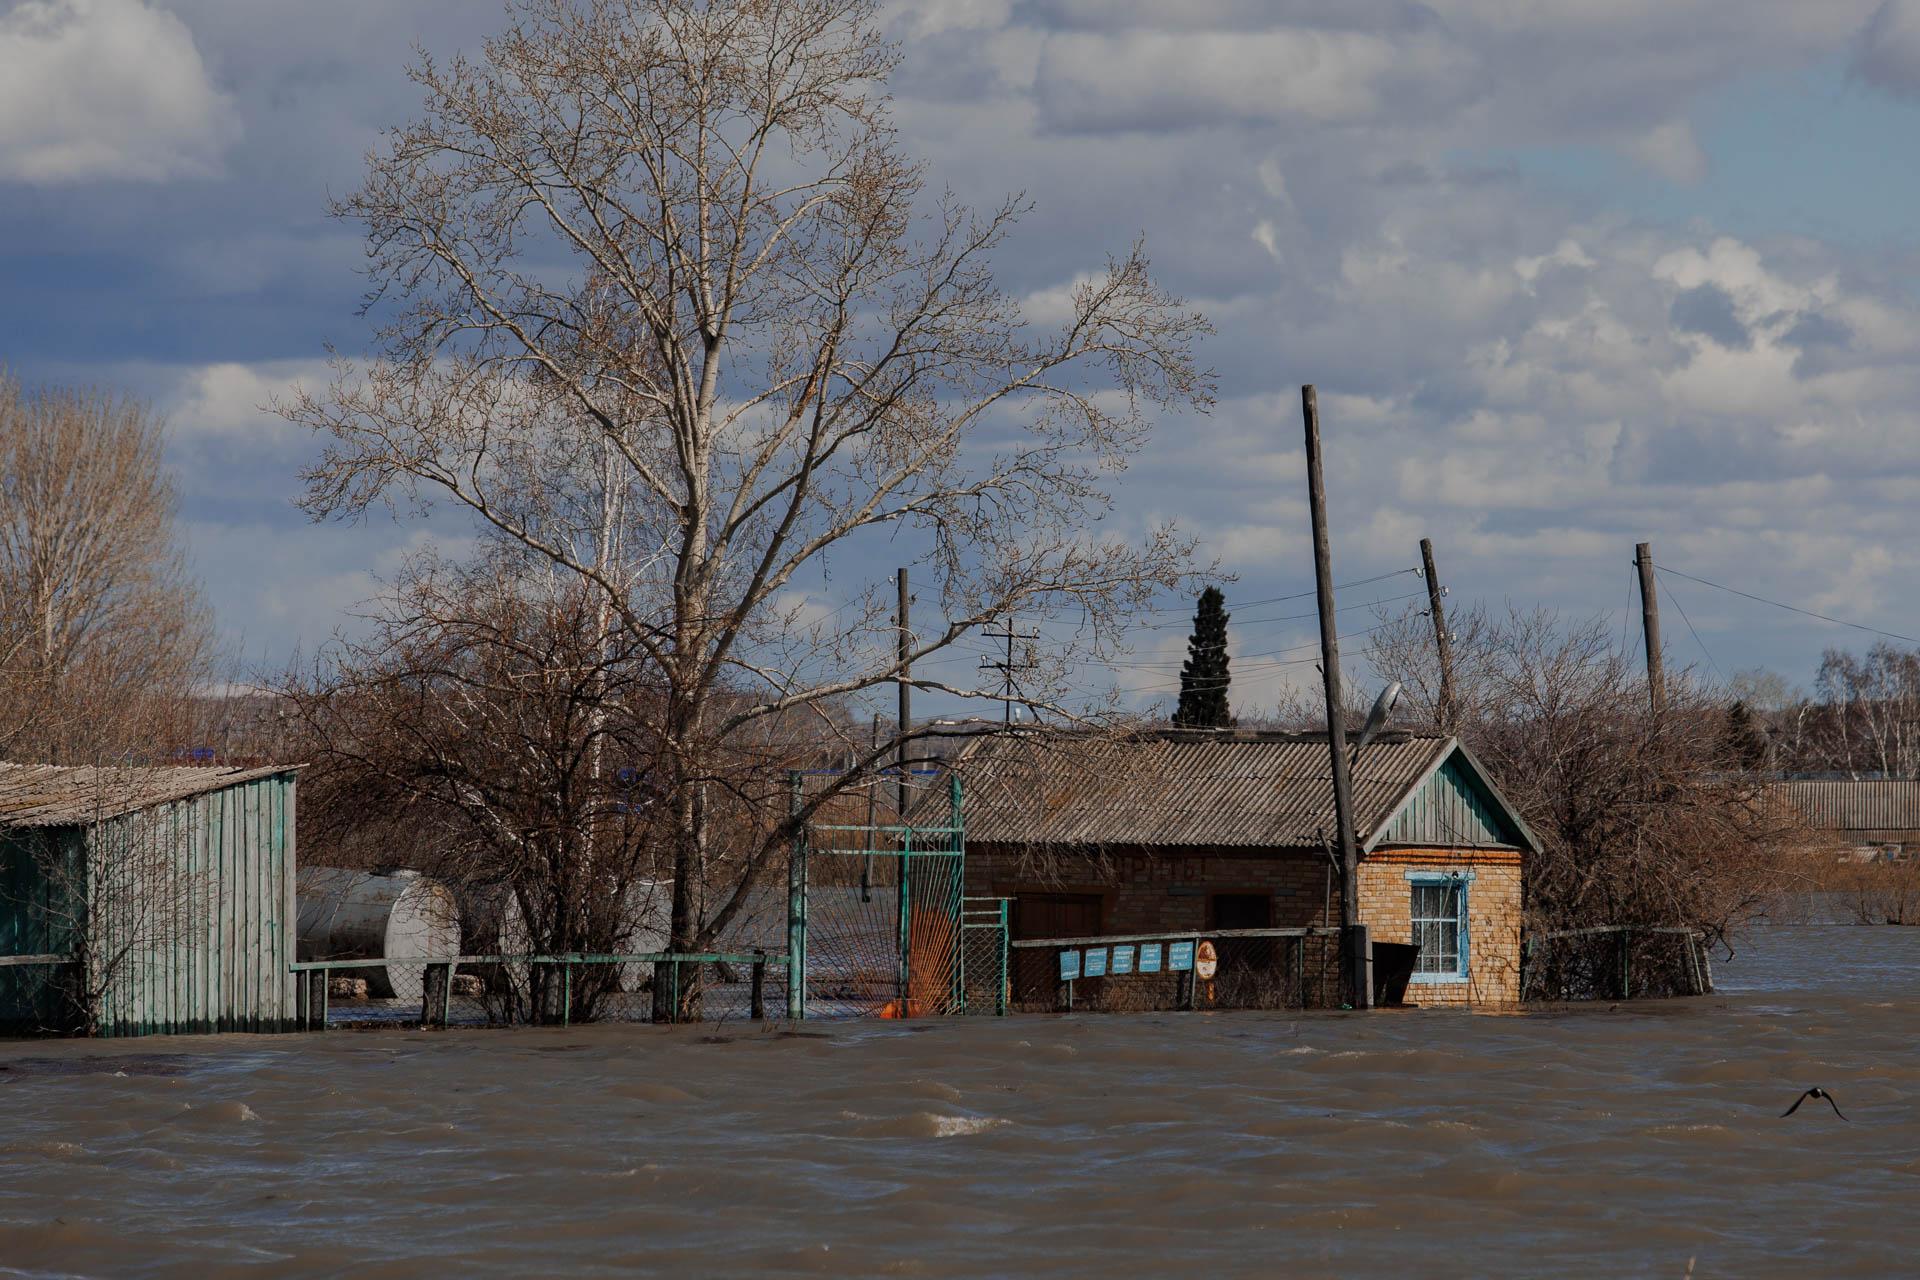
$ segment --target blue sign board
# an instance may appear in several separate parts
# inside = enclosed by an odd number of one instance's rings
[[[1168,970],[1178,972],[1192,970],[1194,958],[1194,943],[1190,941],[1169,943]]]
[[[1104,976],[1107,971],[1107,950],[1103,948],[1086,950],[1084,972],[1086,977],[1091,978]]]
[[[1141,945],[1139,952],[1138,973],[1158,973],[1161,969],[1161,946],[1156,943]]]
[[[1134,970],[1135,948],[1130,945],[1112,947],[1110,972],[1115,975],[1131,974]]]
[[[1066,950],[1059,953],[1060,971],[1060,980],[1068,981],[1078,978],[1081,972],[1081,953],[1076,950]]]

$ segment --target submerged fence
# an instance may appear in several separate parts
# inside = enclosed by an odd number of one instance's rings
[[[1712,990],[1711,966],[1703,934],[1684,927],[1597,926],[1589,928],[1535,933],[1527,937],[1522,956],[1521,990],[1522,1000],[1551,1001],[1617,1000],[1706,994]]]
[[[1011,943],[1011,1008],[1023,1012],[1070,1010],[1137,1012],[1197,1009],[1278,1009],[1338,1006],[1340,986],[1337,929],[1292,928],[1025,940]]]
[[[785,1009],[787,976],[785,957],[764,952],[529,955],[479,955],[295,963],[299,1024],[310,1029],[347,1026],[489,1027],[656,1021],[656,1007],[666,1012],[668,1021],[719,1021],[765,1017],[768,1008]]]

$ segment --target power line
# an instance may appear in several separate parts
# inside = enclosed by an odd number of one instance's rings
[[[1754,601],[1830,623],[1920,646],[1920,638],[1893,632],[1806,609],[1718,583],[1679,570],[1655,564],[1656,572],[1677,576]]]
[[[1317,618],[1317,611],[1301,614],[1251,618],[1232,621],[1232,626],[1241,627],[1297,621]],[[1424,596],[1424,590],[1339,607],[1337,612],[1346,612],[1358,609],[1370,608]],[[1134,624],[1132,629],[1147,630],[1169,630],[1188,626],[1187,621],[1171,621]]]
[[[1672,601],[1680,613],[1691,634],[1717,676],[1725,680],[1725,674],[1720,668],[1691,622],[1686,610],[1669,584],[1665,584],[1664,588],[1667,598]]]
[[[1407,573],[1420,574],[1422,570],[1417,568],[1392,571],[1349,582],[1336,584],[1335,590],[1343,590],[1387,580]],[[1237,602],[1237,608],[1252,608],[1297,599],[1308,598],[1316,595],[1316,590],[1310,589],[1305,591],[1256,600]],[[1186,612],[1190,606],[1178,605],[1154,607],[1142,611],[1149,613]]]

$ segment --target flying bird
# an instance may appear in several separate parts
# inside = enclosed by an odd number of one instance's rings
[[[1817,1086],[1805,1090],[1786,1112],[1782,1113],[1782,1118],[1790,1116],[1808,1099],[1826,1100],[1837,1116],[1844,1121],[1848,1119],[1839,1110],[1832,1096],[1823,1089]]]

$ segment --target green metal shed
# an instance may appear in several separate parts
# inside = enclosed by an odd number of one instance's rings
[[[296,1026],[294,979],[289,968],[295,946],[295,767],[74,768],[0,763],[0,1034],[58,1032],[112,1035],[289,1030]]]

